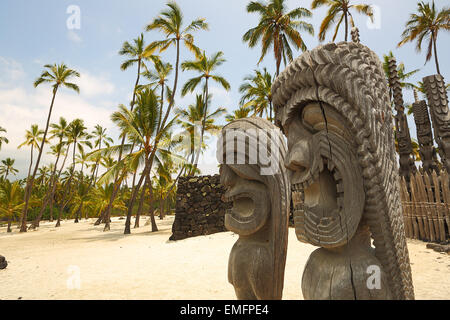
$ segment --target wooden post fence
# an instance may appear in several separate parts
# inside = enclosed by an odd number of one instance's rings
[[[446,243],[450,238],[449,230],[450,228],[450,203],[449,174],[445,171],[441,171],[439,175],[434,170],[430,175],[426,172],[419,172],[412,174],[409,184],[402,178],[400,182],[401,186],[401,196],[405,226],[406,237],[431,242]]]

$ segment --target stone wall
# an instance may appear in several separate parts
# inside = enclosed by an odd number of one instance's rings
[[[176,214],[174,223],[172,227],[172,235],[169,240],[181,240],[187,238],[227,231],[224,226],[224,217],[226,209],[231,207],[231,204],[222,202],[222,196],[225,191],[224,187],[220,184],[220,175],[212,176],[190,177],[180,177],[178,184],[176,206]]]

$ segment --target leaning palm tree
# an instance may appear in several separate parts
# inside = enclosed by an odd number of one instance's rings
[[[28,171],[27,180],[28,181],[30,177],[33,163],[34,148],[35,149],[39,150],[39,146],[42,141],[42,136],[45,132],[43,130],[39,130],[38,125],[31,125],[31,130],[27,130],[26,133],[25,137],[26,139],[22,144],[18,146],[18,150],[24,146],[30,146],[30,163]]]
[[[272,77],[265,67],[262,72],[258,70],[255,70],[255,75],[249,75],[244,78],[245,83],[240,86],[239,91],[242,95],[240,102],[241,106],[245,108],[251,108],[256,116],[257,115],[262,116],[265,111],[271,121],[272,121],[272,96],[271,92],[272,82]]]
[[[12,232],[11,228],[11,224],[12,220],[15,215],[19,215],[25,203],[22,201],[23,195],[23,191],[18,181],[12,183],[8,180],[0,181],[0,214],[8,219],[8,224],[7,231],[8,233]]]
[[[285,0],[269,0],[269,2],[255,1],[250,2],[247,7],[247,12],[252,13],[258,13],[260,16],[259,24],[245,33],[243,37],[243,41],[248,43],[249,47],[254,48],[261,40],[262,44],[262,50],[260,59],[258,64],[264,59],[269,49],[273,46],[275,60],[276,62],[276,75],[279,76],[281,61],[283,60],[285,65],[293,60],[293,53],[291,47],[292,44],[296,50],[300,49],[306,51],[307,47],[299,31],[304,31],[314,36],[314,30],[312,24],[305,22],[300,18],[308,18],[312,16],[311,12],[308,9],[299,7],[288,12],[286,7]]]
[[[193,92],[204,79],[204,90],[203,94],[204,106],[200,140],[199,146],[194,164],[196,169],[201,151],[201,148],[205,131],[208,112],[209,88],[209,78],[222,86],[226,91],[230,90],[230,85],[226,79],[217,74],[213,74],[216,68],[222,65],[226,61],[223,57],[223,52],[220,51],[212,55],[209,59],[204,51],[195,61],[186,61],[182,63],[182,70],[197,71],[201,75],[190,79],[186,82],[182,89],[182,96],[185,96],[189,92]]]
[[[345,26],[345,41],[349,40],[348,39],[349,29],[349,20],[352,27],[355,27],[353,16],[351,10],[355,9],[358,13],[363,14],[369,17],[373,20],[373,16],[372,7],[366,4],[350,4],[351,0],[313,0],[310,8],[315,9],[324,5],[329,6],[329,9],[326,16],[322,22],[319,33],[319,40],[324,42],[326,34],[330,29],[337,21],[337,23],[332,41],[334,42],[337,36],[340,26],[344,20]]]
[[[7,179],[9,174],[11,174],[16,175],[19,171],[16,169],[14,167],[15,160],[10,158],[8,158],[6,159],[1,161],[0,170],[0,175],[3,175],[3,179]]]
[[[429,3],[425,3],[422,1],[418,4],[417,13],[411,14],[410,17],[405,26],[406,28],[402,35],[402,39],[398,44],[398,48],[408,42],[412,42],[417,39],[416,49],[419,53],[422,48],[422,43],[424,40],[428,41],[426,63],[430,60],[434,53],[436,69],[439,75],[440,71],[437,53],[437,38],[440,30],[445,31],[450,30],[450,7],[445,7],[440,11],[436,10],[434,1],[433,0],[431,7]]]
[[[246,118],[250,116],[251,109],[247,107],[241,106],[240,108],[233,111],[232,113],[225,116],[225,120],[229,123],[230,122],[232,122],[238,119],[241,119]]]
[[[9,141],[6,137],[2,136],[0,136],[0,151],[3,143],[8,144],[9,142]],[[0,126],[0,133],[5,133],[7,132],[5,128],[4,130],[4,128]]]
[[[176,96],[179,74],[180,52],[180,43],[184,43],[187,48],[197,56],[200,56],[200,50],[194,43],[194,38],[192,33],[199,30],[208,30],[208,25],[203,18],[197,18],[184,28],[184,19],[180,8],[175,2],[171,1],[167,3],[167,9],[161,12],[160,16],[154,19],[151,23],[146,26],[146,31],[159,30],[165,35],[166,39],[153,42],[146,49],[147,55],[151,55],[157,48],[161,53],[172,46],[176,46],[176,53],[175,72],[174,83],[172,87],[172,97]],[[175,102],[175,99],[170,99],[169,105],[160,126],[164,127],[167,121],[172,108]]]
[[[136,94],[139,87],[139,83],[141,75],[141,69],[147,70],[146,61],[151,58],[155,59],[156,58],[152,55],[154,50],[150,53],[146,48],[144,39],[144,35],[142,33],[138,38],[133,40],[134,44],[130,44],[128,41],[124,43],[119,53],[119,54],[128,58],[121,65],[121,70],[124,71],[133,66],[137,64],[137,72],[136,81],[133,90],[131,105],[131,110],[133,110],[135,104],[136,98]],[[123,146],[125,143],[126,138],[126,134],[121,136],[121,146],[118,157],[118,161],[121,161],[123,156]],[[120,187],[118,180],[119,177],[115,177],[113,197],[115,197]],[[110,201],[111,203],[115,200],[111,197]]]
[[[51,116],[56,96],[58,89],[62,86],[75,91],[79,94],[79,87],[75,84],[68,81],[74,77],[80,77],[80,74],[76,71],[69,68],[64,64],[47,65],[43,66],[48,70],[43,71],[41,75],[34,83],[34,88],[44,83],[48,83],[52,84],[52,94],[53,93],[43,138],[41,145],[33,174],[27,182],[27,185],[25,189],[25,207],[24,205],[21,221],[21,227],[20,232],[27,232],[27,215],[29,203],[29,200],[31,196],[34,180],[39,167],[40,162],[50,123]]]

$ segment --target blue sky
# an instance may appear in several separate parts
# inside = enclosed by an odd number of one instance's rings
[[[130,99],[135,78],[135,69],[122,72],[119,67],[123,58],[117,54],[123,42],[137,37],[148,23],[165,7],[166,1],[160,0],[78,0],[43,0],[39,1],[19,0],[2,0],[0,6],[0,125],[8,130],[9,144],[4,146],[0,152],[0,160],[8,157],[15,158],[20,177],[25,176],[29,159],[29,150],[25,148],[17,151],[17,147],[24,139],[25,130],[35,123],[44,128],[51,93],[49,87],[33,88],[33,81],[40,73],[44,64],[63,62],[81,72],[82,76],[78,81],[81,88],[80,96],[63,89],[58,95],[52,120],[56,121],[62,115],[70,121],[75,118],[84,118],[90,131],[98,123],[108,128],[110,134],[116,138],[117,132],[108,117],[120,103],[127,104]],[[258,16],[245,11],[248,1],[236,0],[221,1],[217,0],[177,0],[187,23],[198,17],[206,18],[211,30],[195,33],[195,43],[209,54],[223,50],[227,62],[216,71],[222,75],[231,83],[232,88],[228,93],[214,84],[211,90],[214,94],[213,107],[223,106],[231,111],[237,108],[240,96],[238,90],[243,78],[257,68],[260,48],[249,49],[241,39],[245,31],[257,24]],[[361,41],[381,56],[392,50],[398,61],[406,64],[407,70],[420,69],[419,73],[411,79],[412,83],[419,81],[425,76],[436,73],[433,60],[424,66],[426,52],[416,53],[414,44],[407,44],[401,48],[395,48],[409,15],[416,10],[416,1],[408,0],[391,1],[383,0],[361,0],[357,2],[377,5],[380,11],[379,29],[368,28],[366,18],[355,14],[355,22],[360,29]],[[438,42],[438,55],[443,76],[449,80],[450,61],[448,57],[450,50],[449,32],[441,33]],[[70,15],[66,12],[69,5],[78,5],[81,11],[81,29],[69,30],[65,24]],[[325,8],[313,11],[313,18],[305,20],[313,24],[317,34],[321,22],[325,14]],[[299,6],[309,8],[311,0],[288,0],[289,9]],[[319,44],[316,36],[303,35],[307,46],[311,49]],[[266,67],[273,73],[275,68],[272,55],[268,55],[260,67]],[[162,35],[156,32],[145,32],[146,42],[162,39]],[[177,99],[177,107],[185,107],[194,100],[192,96]],[[161,57],[174,65],[175,59],[174,50],[170,50]],[[183,48],[180,59],[192,59],[192,55]],[[217,164],[213,163],[209,166],[204,166],[204,172],[214,172]],[[179,79],[182,85],[193,73],[183,73]],[[435,0],[438,8],[448,5],[448,0]],[[413,101],[412,92],[404,92],[405,102]],[[416,136],[412,118],[410,122],[412,137]],[[43,162],[47,163],[53,159],[45,155]],[[210,148],[209,157],[213,157],[213,148]],[[343,40],[343,30],[337,40]],[[329,34],[326,41],[332,40]]]

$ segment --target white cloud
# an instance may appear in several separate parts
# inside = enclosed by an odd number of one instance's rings
[[[80,37],[75,31],[71,30],[69,30],[67,34],[68,39],[71,41],[75,43],[81,43],[82,41],[81,35]]]
[[[101,76],[93,76],[88,72],[81,70],[80,73],[80,78],[75,82],[79,85],[82,96],[92,97],[98,95],[111,94],[114,92],[115,88],[114,84],[105,78]]]
[[[6,58],[0,56],[0,85],[3,86],[7,86],[9,83],[17,81],[24,77],[25,73],[23,69],[22,65],[13,59]]]

